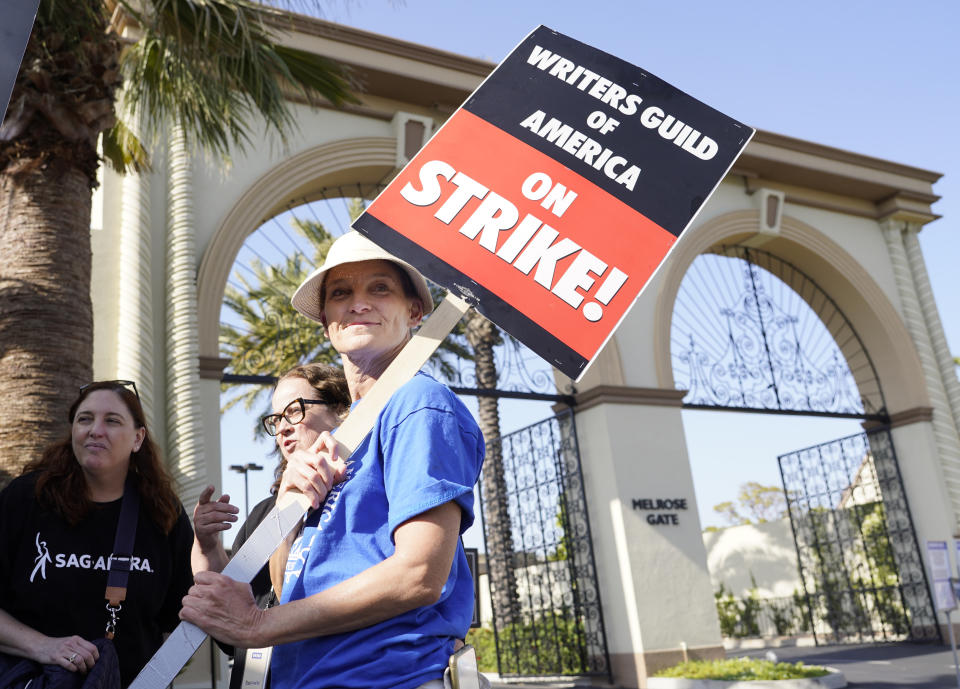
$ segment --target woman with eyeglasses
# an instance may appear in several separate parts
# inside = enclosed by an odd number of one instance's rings
[[[295,367],[281,376],[272,396],[273,413],[264,416],[261,421],[264,430],[275,439],[280,461],[275,471],[275,481],[270,490],[271,495],[252,508],[233,541],[232,551],[236,552],[275,505],[281,477],[291,457],[298,453],[310,453],[321,433],[332,430],[340,424],[350,406],[350,398],[345,377],[340,369],[330,365],[312,363]],[[195,536],[192,557],[193,571],[222,571],[229,559],[219,536],[236,522],[239,509],[230,503],[229,494],[212,501],[214,486],[208,486],[201,495],[194,511]],[[250,582],[253,594],[260,608],[272,607],[277,601],[267,565]],[[235,654],[232,646],[220,645],[225,652],[235,657],[229,687],[236,689],[241,687],[245,663],[244,654]]]
[[[310,453],[292,455],[279,487],[279,496],[296,489],[309,497],[313,506],[298,537],[289,548],[280,548],[272,564],[286,562],[280,606],[258,610],[247,586],[213,573],[200,573],[180,614],[215,637],[246,647],[274,646],[271,668],[274,689],[314,689],[351,686],[373,689],[439,687],[457,640],[466,636],[473,609],[473,582],[459,536],[474,520],[473,492],[484,454],[484,440],[472,415],[447,387],[421,372],[395,392],[376,419],[372,431],[349,458],[338,457],[333,436],[322,432]],[[302,314],[320,323],[341,357],[355,414],[371,388],[404,346],[433,303],[426,281],[415,269],[354,231],[335,240],[324,262],[298,289],[291,302]]]
[[[162,635],[177,626],[181,601],[192,583],[190,560],[192,529],[148,429],[135,385],[129,381],[103,381],[84,386],[69,410],[70,433],[32,462],[0,494],[0,648],[7,661],[0,674],[10,669],[12,660],[23,659],[82,673],[92,672],[102,654],[107,663],[119,661],[120,686],[128,686],[162,643]],[[95,672],[104,671],[102,662]]]

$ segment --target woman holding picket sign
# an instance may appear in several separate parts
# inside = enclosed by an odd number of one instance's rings
[[[289,552],[282,584],[281,605],[268,610],[257,609],[248,586],[213,573],[199,573],[180,615],[220,640],[242,647],[275,646],[271,670],[274,689],[356,686],[404,689],[439,686],[455,643],[468,631],[473,605],[472,579],[459,537],[474,521],[473,487],[478,478],[484,452],[483,438],[471,414],[449,389],[421,371],[396,391],[377,417],[372,430],[349,459],[338,456],[332,435],[323,433],[308,453],[298,453],[285,470],[277,499],[293,489],[308,495],[313,506],[299,535],[275,559]],[[413,267],[398,259],[353,230],[333,243],[324,264],[310,275],[293,295],[292,303],[303,315],[322,324],[334,348],[340,353],[355,410],[434,304],[425,280]]]

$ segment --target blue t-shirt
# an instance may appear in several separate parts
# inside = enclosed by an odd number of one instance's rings
[[[478,478],[484,454],[484,440],[472,415],[448,388],[422,372],[396,391],[379,415],[370,434],[348,460],[347,478],[330,492],[322,508],[309,515],[303,531],[291,549],[280,603],[305,598],[339,583],[383,561],[395,551],[393,532],[401,523],[453,499],[461,508],[461,534],[474,522],[473,488]],[[317,637],[276,647],[272,657],[272,681],[275,689],[318,689],[322,687],[413,688],[429,680],[441,678],[456,638],[463,638],[468,630],[473,608],[473,580],[460,544],[439,601],[354,632]]]

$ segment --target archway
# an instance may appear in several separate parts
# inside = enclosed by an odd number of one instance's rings
[[[761,244],[764,251],[792,264],[831,297],[865,345],[886,395],[887,413],[891,415],[919,407],[929,407],[930,401],[923,384],[923,373],[912,341],[889,297],[859,261],[823,232],[801,220],[784,214],[778,235]],[[655,318],[658,328],[654,335],[654,361],[660,388],[676,388],[670,356],[670,322],[680,284],[691,264],[698,256],[723,246],[743,243],[757,237],[761,229],[757,211],[743,210],[720,215],[695,228],[670,257],[669,268],[657,298]]]
[[[675,300],[671,329],[671,360],[677,388],[689,391],[683,400],[686,407],[798,413],[888,421],[886,405],[874,365],[860,337],[835,301],[797,267],[772,253],[742,245],[724,245],[699,256],[688,269]]]
[[[221,223],[205,252],[198,271],[198,326],[201,357],[218,357],[218,329],[220,310],[227,278],[243,242],[264,222],[290,207],[293,201],[309,201],[324,198],[324,189],[348,186],[356,190],[358,196],[367,196],[382,186],[396,170],[396,141],[391,138],[367,138],[347,139],[317,146],[286,160],[266,173],[247,190]]]
[[[836,300],[795,264],[767,248],[753,248],[748,234],[737,244],[714,244],[688,264],[674,302],[671,327],[671,370],[677,387],[686,390],[685,409],[736,410],[859,420],[871,426],[870,436],[861,434],[780,456],[780,472],[799,573],[793,600],[762,601],[756,597],[757,583],[751,570],[752,592],[744,603],[728,595],[717,603],[722,629],[728,635],[787,634],[802,628],[818,641],[865,641],[938,638],[936,618],[923,572],[920,553],[889,430],[890,419],[881,381],[863,340]],[[706,538],[717,552],[732,539]],[[768,602],[767,629],[761,630],[758,616]],[[739,556],[741,567],[761,564]],[[750,443],[762,442],[762,433],[750,434]],[[766,525],[760,530],[769,539],[775,532]],[[789,242],[782,242],[779,250],[790,251]],[[806,258],[795,247],[791,257]],[[830,278],[829,265],[819,273]],[[728,593],[721,580],[719,594]],[[720,559],[710,553],[715,568]],[[831,258],[844,262],[842,253]]]

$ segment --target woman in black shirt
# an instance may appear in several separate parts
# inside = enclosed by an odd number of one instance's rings
[[[34,460],[0,494],[0,610],[0,652],[81,672],[89,672],[100,656],[93,640],[105,638],[111,617],[105,608],[108,575],[126,491],[139,497],[134,535],[125,598],[116,613],[115,644],[123,687],[129,684],[162,643],[162,634],[176,627],[182,599],[193,582],[190,566],[191,526],[149,433],[135,386],[129,381],[105,381],[84,386],[69,411],[70,435],[46,450],[41,458]]]

